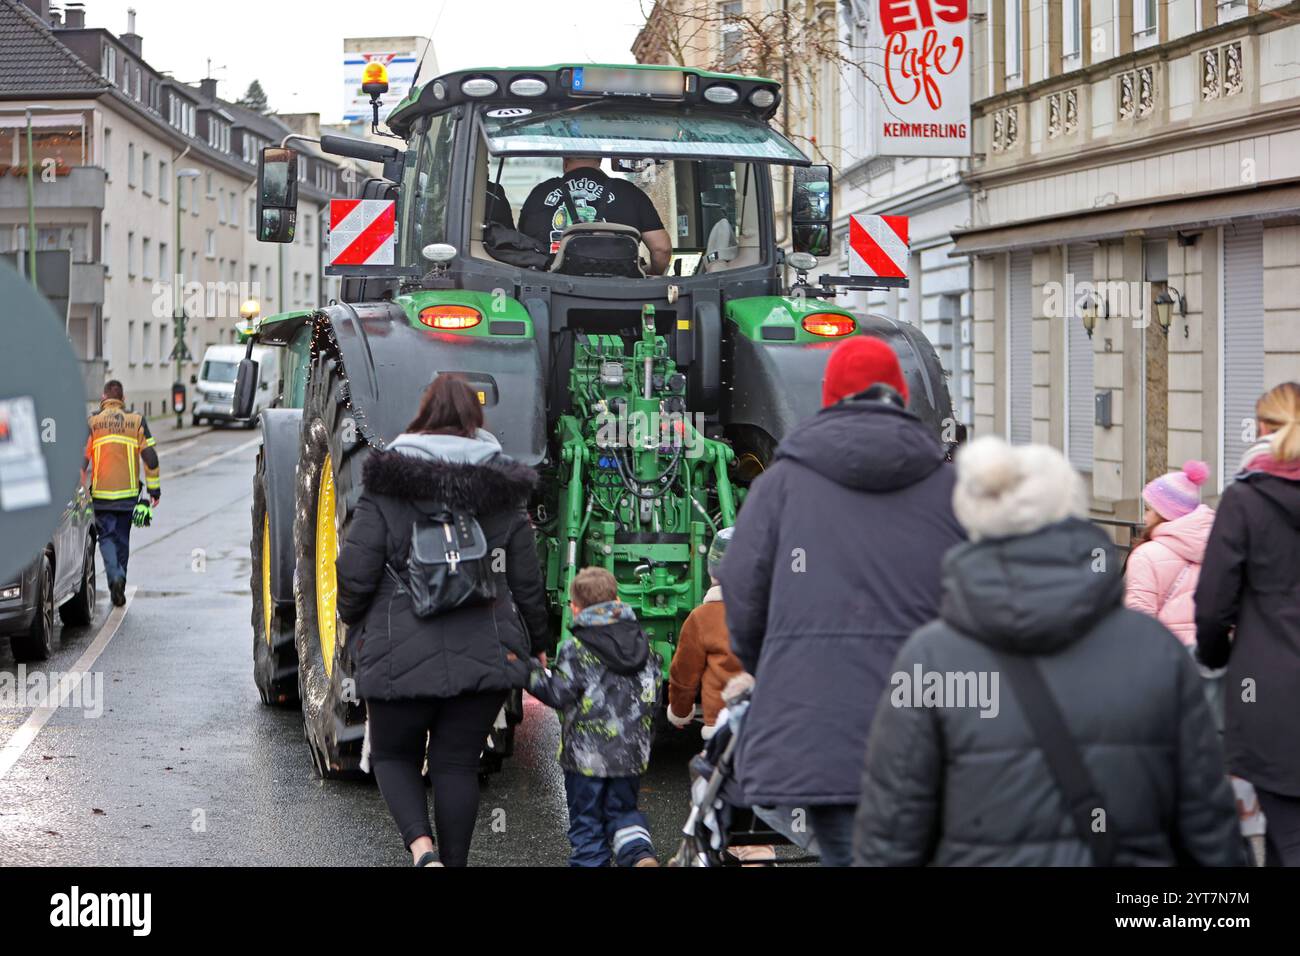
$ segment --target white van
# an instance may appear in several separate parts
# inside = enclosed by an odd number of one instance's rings
[[[204,420],[212,422],[233,422],[232,405],[235,382],[240,361],[246,356],[246,345],[210,345],[205,352],[199,373],[190,379],[196,390],[192,405],[192,423],[197,426]],[[242,424],[252,427],[262,409],[272,406],[279,394],[280,382],[280,355],[283,349],[255,345],[252,356],[258,363],[259,378],[252,413]]]

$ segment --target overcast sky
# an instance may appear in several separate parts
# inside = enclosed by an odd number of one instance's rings
[[[286,112],[320,112],[325,123],[339,120],[344,106],[342,44],[344,37],[429,36],[431,31],[440,73],[475,66],[546,64],[557,62],[632,62],[630,48],[641,21],[641,0],[429,0],[424,4],[378,0],[314,0],[305,4],[268,0],[226,0],[179,4],[173,0],[85,0],[87,27],[103,27],[120,36],[127,29],[127,8],[135,8],[144,57],[156,69],[193,83],[207,75],[209,57],[221,97],[236,100],[255,77],[263,84],[273,109]],[[421,83],[433,75],[427,63],[421,74]]]

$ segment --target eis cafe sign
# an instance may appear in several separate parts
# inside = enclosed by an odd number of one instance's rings
[[[877,93],[872,128],[876,155],[952,157],[971,154],[969,0],[871,0],[868,61]]]

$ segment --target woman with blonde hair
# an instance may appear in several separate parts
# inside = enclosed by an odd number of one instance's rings
[[[1267,824],[1268,859],[1273,864],[1300,866],[1300,750],[1294,744],[1300,725],[1300,383],[1286,382],[1265,393],[1256,404],[1259,441],[1246,452],[1234,481],[1224,492],[1209,539],[1195,596],[1198,658],[1212,669],[1227,666],[1225,705],[1225,746],[1229,772],[1254,784]]]

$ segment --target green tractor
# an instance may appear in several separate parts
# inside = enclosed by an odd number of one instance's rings
[[[807,275],[831,249],[831,177],[768,124],[781,100],[778,83],[672,67],[559,66],[458,71],[418,87],[386,118],[395,145],[323,135],[322,151],[382,164],[383,175],[366,181],[359,197],[391,217],[388,256],[383,229],[359,232],[368,260],[330,270],[343,276],[341,301],[319,309],[267,316],[248,331],[235,404],[250,401],[256,378],[253,344],[284,348],[280,400],[260,415],[261,444],[253,487],[252,578],[255,681],[264,703],[300,706],[315,767],[325,777],[357,773],[364,728],[364,704],[356,698],[344,627],[337,619],[334,561],[360,494],[363,459],[402,431],[432,378],[451,373],[471,383],[506,453],[541,472],[541,489],[531,507],[557,635],[567,637],[567,586],[578,568],[595,563],[613,571],[667,667],[683,621],[707,591],[706,551],[717,530],[733,523],[749,482],[763,470],[784,434],[819,407],[821,375],[830,351],[845,335],[875,335],[888,341],[902,358],[914,411],[940,434],[952,413],[944,374],[933,348],[914,326],[852,313],[832,301],[844,289],[882,286],[881,280]],[[665,274],[644,275],[638,234],[585,220],[558,231],[545,264],[520,265],[501,239],[501,202],[521,203],[532,186],[557,174],[561,156],[601,157],[649,196],[673,241]],[[297,155],[283,144],[264,150],[259,171],[258,231],[262,241],[293,241]],[[771,168],[794,166],[790,252],[777,246]],[[488,770],[508,754],[523,698],[513,697],[484,751]]]

